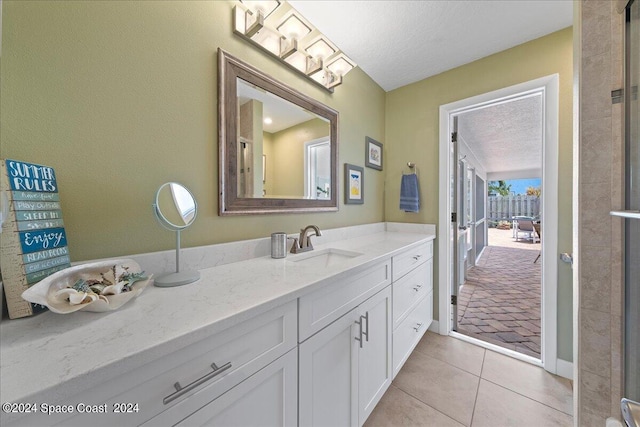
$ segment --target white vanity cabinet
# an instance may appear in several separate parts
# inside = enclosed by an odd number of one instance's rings
[[[423,234],[386,232],[342,245],[362,252],[362,256],[324,269],[285,264],[286,260],[259,259],[203,270],[203,280],[214,280],[221,270],[227,280],[207,286],[182,288],[181,293],[206,302],[206,310],[186,311],[158,292],[146,294],[135,303],[141,307],[120,312],[138,328],[114,330],[104,342],[105,351],[113,350],[114,354],[98,358],[95,368],[76,373],[61,372],[66,365],[58,368],[46,387],[18,387],[21,377],[13,375],[9,384],[17,389],[13,397],[32,396],[38,404],[47,402],[74,406],[74,412],[49,415],[40,413],[20,416],[3,415],[2,426],[62,425],[67,426],[210,426],[362,426],[378,403],[432,321],[433,295],[433,242]],[[3,359],[3,370],[20,364],[14,353],[31,354],[42,347],[60,360],[92,360],[102,350],[79,345],[54,347],[55,328],[39,334],[40,322],[32,322],[37,341],[18,340],[22,331],[4,324]],[[77,404],[105,406],[103,413],[78,414]],[[28,384],[47,373],[42,370],[25,374]],[[263,283],[254,276],[265,269],[270,272]],[[140,318],[140,313],[158,313],[158,317]],[[113,412],[116,404],[129,412]],[[250,274],[253,281],[243,282]]]
[[[338,279],[315,292],[299,298],[299,331],[300,335],[299,356],[299,414],[300,426],[357,426],[362,425],[390,384],[392,374],[391,353],[391,262],[387,259],[368,268],[363,272]]]
[[[220,374],[220,379],[213,378],[195,386],[192,392],[184,399],[177,398],[175,404],[148,421],[144,426],[173,426],[184,420],[184,425],[207,425],[211,419],[226,420],[234,414],[246,413],[244,419],[249,420],[248,416],[260,416],[259,412],[263,411],[264,425],[294,425],[297,418],[297,412],[291,412],[297,408],[289,403],[294,401],[297,393],[297,350],[296,346],[297,320],[295,302],[291,302],[229,329],[219,334],[229,336],[229,340],[221,340],[216,336],[208,341],[217,342],[216,352],[220,354],[219,358],[231,362],[227,381],[223,383],[224,373]],[[170,374],[164,373],[159,376],[172,380],[163,382],[163,389],[172,388],[171,393],[162,398],[164,403],[177,391],[173,380],[179,380],[184,389],[206,377],[198,377],[179,375],[175,370]],[[282,409],[287,401],[287,410],[279,411],[273,408],[267,408],[266,403],[279,403]],[[194,374],[198,365],[189,363]],[[265,394],[270,396],[268,400],[264,400]],[[159,383],[157,376],[153,383]],[[207,364],[210,358],[202,361]],[[237,364],[234,370],[234,360]]]
[[[393,293],[393,377],[395,377],[404,364],[411,353],[426,331],[433,320],[433,242],[430,241],[392,257]]]
[[[392,381],[391,350],[391,290],[388,286],[304,342],[299,345],[299,412],[300,426],[361,426],[367,418]]]
[[[272,427],[281,426],[289,426],[293,427],[297,425],[297,363],[298,355],[297,347],[272,363],[176,425],[179,426],[223,426],[227,427],[266,426]],[[151,425],[155,425],[152,420]]]
[[[47,415],[41,413],[21,418],[8,425],[48,425],[61,424],[67,426],[135,426],[143,424],[155,426],[174,425],[240,384],[248,395],[248,378],[259,371],[277,363],[289,362],[286,367],[286,389],[287,399],[293,399],[297,390],[291,389],[290,382],[296,382],[297,366],[295,354],[297,347],[297,306],[295,300],[239,323],[207,338],[150,362],[137,369],[105,382],[98,386],[65,400],[65,405],[72,405],[75,411],[71,414]],[[85,405],[106,405],[106,413],[78,414],[78,403]],[[119,403],[132,404],[125,413],[115,413],[113,405]],[[286,414],[291,418],[297,418],[297,414]],[[292,351],[295,356],[282,356]],[[251,405],[245,408],[255,410]]]

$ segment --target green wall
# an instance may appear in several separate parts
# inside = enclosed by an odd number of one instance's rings
[[[274,231],[294,232],[311,223],[323,229],[383,221],[383,172],[366,169],[366,205],[342,205],[342,167],[340,171],[340,211],[335,213],[218,217],[217,48],[221,48],[339,112],[339,163],[363,164],[365,136],[380,140],[384,138],[385,92],[358,68],[350,72],[332,95],[233,34],[231,26],[233,2],[221,1],[35,2],[3,0],[2,7],[1,117],[0,157],[50,165],[56,169],[70,250],[73,261],[165,250],[174,247],[175,236],[157,224],[151,207],[157,188],[166,181],[178,181],[193,191],[200,208],[194,226],[182,234],[183,245],[187,247],[269,236]]]
[[[273,166],[274,172],[273,177],[274,181],[273,194],[285,197],[292,196],[304,197],[305,187],[304,177],[305,173],[305,143],[317,139],[330,136],[330,126],[328,122],[319,118],[315,118],[272,134],[272,147],[274,158]]]
[[[387,93],[386,102],[385,164],[386,180],[385,220],[389,221],[438,224],[439,164],[439,106],[535,79],[541,77],[558,73],[560,82],[559,129],[559,195],[558,199],[559,219],[558,252],[571,252],[572,244],[572,112],[572,29],[568,28],[546,36]],[[560,265],[558,281],[558,355],[561,359],[572,360],[572,271],[565,265]],[[420,174],[422,208],[419,213],[406,213],[398,210],[401,174],[409,172],[406,164],[410,161],[416,163]],[[438,278],[437,255],[434,261],[435,277]],[[434,308],[438,319],[438,305],[436,301]],[[437,284],[433,299],[437,301]]]
[[[272,231],[294,232],[312,222],[322,229],[383,221],[438,223],[438,113],[441,105],[555,73],[560,73],[559,251],[571,251],[572,123],[572,30],[567,29],[384,94],[383,90],[357,67],[331,95],[231,33],[232,1],[201,2],[54,2],[2,1],[2,61],[0,65],[0,157],[45,164],[56,169],[72,260],[76,261],[172,249],[175,236],[158,225],[150,209],[157,189],[163,182],[176,181],[188,186],[199,202],[199,214],[193,227],[182,234],[183,246],[188,247],[268,236]],[[217,50],[218,46],[339,112],[339,139],[340,211],[335,213],[218,217]],[[385,172],[365,168],[365,205],[343,205],[342,163],[363,165],[365,135],[385,143]],[[559,310],[558,355],[571,361],[571,270],[562,264],[559,273]],[[400,178],[408,160],[417,163],[421,179],[422,210],[417,214],[402,213],[398,208]]]

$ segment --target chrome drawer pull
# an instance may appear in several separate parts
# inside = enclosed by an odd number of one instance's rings
[[[417,326],[413,327],[413,328],[417,333],[423,325],[422,323],[417,323]]]
[[[167,396],[163,400],[163,404],[167,404],[187,393],[202,384],[206,382],[232,367],[231,361],[227,363],[220,367],[219,367],[214,363],[211,364],[213,371],[208,373],[201,377],[184,387],[181,386],[179,382],[175,382],[174,386],[176,390],[175,392]]]
[[[422,256],[418,254],[418,255],[413,256],[413,259],[417,261]]]
[[[359,337],[354,337],[355,341],[359,341],[359,347],[363,349],[363,334],[366,338],[367,343],[369,341],[368,337],[369,327],[368,315],[368,311],[367,310],[366,315],[360,315],[359,321],[355,321],[355,323],[359,325]],[[365,320],[366,332],[363,331],[363,319]]]
[[[361,318],[357,321],[354,322],[359,325],[359,337],[357,337],[353,338],[357,341],[359,341],[359,347],[362,348],[363,348],[363,342],[362,338],[363,334],[362,321],[362,316],[359,317]]]
[[[422,286],[422,285],[419,284],[416,286],[412,288],[417,292],[419,291]]]
[[[365,316],[361,316],[361,320],[363,317],[365,320],[365,322],[366,332],[361,333],[366,337],[366,341],[368,342],[369,340],[369,335],[368,337],[369,330],[369,326],[368,311],[367,311]]]

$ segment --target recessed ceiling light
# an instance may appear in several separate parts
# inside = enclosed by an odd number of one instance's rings
[[[264,123],[267,124],[267,125],[272,124],[272,119],[269,117],[265,117],[264,119]]]

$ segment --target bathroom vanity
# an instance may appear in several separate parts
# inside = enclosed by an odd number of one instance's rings
[[[65,317],[51,313],[1,324],[1,401],[14,404],[8,413],[2,412],[2,425],[198,425],[362,425],[431,323],[433,302],[432,261],[434,232],[425,231],[425,226],[380,224],[345,233],[346,238],[316,239],[314,251],[279,259],[263,256],[201,269],[201,281],[178,288],[148,287],[137,299],[115,312],[100,314],[79,312]]]

